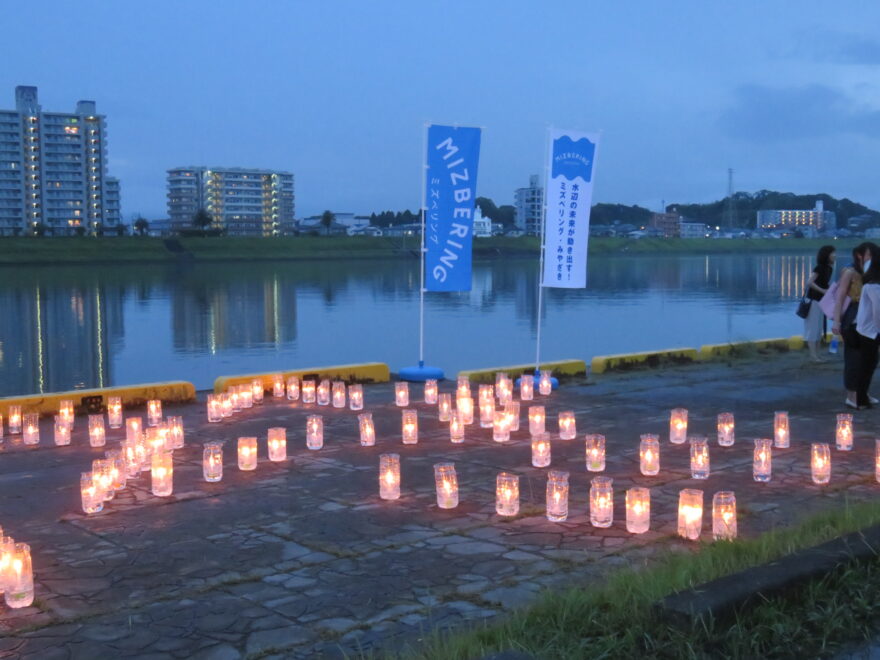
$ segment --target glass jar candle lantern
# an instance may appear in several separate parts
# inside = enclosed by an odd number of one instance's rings
[[[568,516],[569,484],[569,475],[568,471],[551,470],[548,473],[546,489],[546,513],[547,519],[553,522],[562,522],[566,520]]]
[[[639,452],[641,473],[646,476],[656,476],[660,470],[660,450],[659,437],[655,434],[642,434],[640,438],[640,445]]]
[[[772,440],[763,438],[754,440],[753,461],[753,479],[757,482],[770,482],[772,474]]]
[[[497,475],[496,480],[496,513],[501,516],[516,516],[519,512],[519,475],[503,472]]]
[[[440,393],[438,396],[438,420],[441,422],[449,422],[452,409],[452,403],[451,394],[447,393]]]
[[[222,409],[222,397],[214,394],[208,394],[206,403],[207,409],[207,421],[210,423],[217,423],[221,422],[223,418]]]
[[[829,483],[831,475],[831,454],[829,445],[826,443],[813,443],[811,446],[811,474],[813,482],[818,485],[823,485]]]
[[[669,428],[670,442],[673,444],[681,444],[685,443],[687,435],[688,419],[688,411],[683,408],[676,408],[671,411]]]
[[[257,465],[257,437],[239,437],[237,449],[238,461],[238,469],[244,471],[251,471],[256,469]]]
[[[424,382],[423,397],[424,403],[428,405],[434,405],[437,403],[438,391],[438,387],[437,380],[433,379],[429,379]]]
[[[480,421],[480,428],[493,428],[495,412],[496,412],[494,399],[484,399],[479,403]]]
[[[790,436],[789,417],[787,411],[778,411],[774,413],[774,446],[777,448],[789,448],[790,444]]]
[[[703,491],[696,489],[682,489],[679,496],[678,517],[678,522],[677,529],[679,536],[689,540],[696,540],[700,537],[702,525],[703,507]]]
[[[717,417],[717,437],[719,446],[726,447],[733,446],[735,442],[735,422],[733,413],[726,412],[720,413]]]
[[[551,448],[550,435],[545,432],[532,436],[531,440],[532,460],[532,466],[540,468],[550,466],[551,460]]]
[[[474,402],[472,397],[468,396],[462,396],[457,398],[456,403],[456,409],[460,412],[462,421],[465,425],[469,425],[473,424],[474,418]]]
[[[319,406],[326,406],[330,404],[331,394],[331,390],[330,381],[327,379],[323,379],[318,383],[316,395],[316,401]]]
[[[576,423],[574,411],[561,411],[558,416],[558,426],[559,436],[561,440],[571,440],[576,438]]]
[[[594,527],[607,528],[611,526],[613,522],[613,481],[611,477],[599,476],[591,479],[590,498],[590,519],[591,523]]]
[[[737,536],[737,517],[736,500],[734,492],[730,491],[719,491],[714,494],[713,499],[712,517],[713,531],[713,539],[718,540],[734,540]]]
[[[166,420],[166,427],[170,444],[172,449],[181,449],[185,447],[185,436],[182,416],[168,416]]]
[[[605,440],[604,435],[598,434],[588,434],[585,439],[585,457],[587,470],[591,472],[601,472],[605,470],[606,463]]]
[[[346,386],[344,382],[340,381],[334,381],[332,384],[332,391],[331,395],[332,399],[332,407],[340,409],[345,408],[346,404]]]
[[[706,436],[690,436],[690,457],[691,477],[694,479],[708,479],[710,472],[710,461],[708,443]]]
[[[299,401],[301,394],[301,386],[299,376],[289,376],[286,382],[286,396],[288,401]],[[310,391],[311,401],[305,401],[305,395],[303,395],[303,403],[314,403],[314,382],[310,380]],[[303,388],[305,385],[305,380],[303,383]]]
[[[80,487],[81,493],[81,501],[83,512],[87,514],[94,514],[103,511],[103,494],[99,492],[98,488],[94,481],[92,472],[83,472],[81,475]]]
[[[161,497],[171,496],[173,490],[173,464],[172,453],[163,450],[154,453],[151,458],[151,478],[152,476],[151,489],[154,496]]]
[[[520,428],[520,402],[511,400],[509,400],[505,405],[505,410],[510,419],[510,432],[518,432]]]
[[[154,399],[147,402],[147,417],[149,426],[157,426],[162,420],[162,400]]]
[[[508,414],[503,410],[495,410],[493,418],[493,441],[501,443],[508,442],[510,439],[510,422]]]
[[[462,420],[462,415],[457,409],[451,412],[449,421],[450,441],[455,444],[463,443],[465,439],[465,426]]]
[[[20,405],[10,405],[7,410],[8,414],[8,426],[10,435],[17,435],[22,433],[22,411]]]
[[[7,606],[11,609],[16,609],[28,607],[33,603],[34,591],[32,563],[29,544],[21,543],[15,543],[10,562],[5,575],[5,585],[4,598]]]
[[[349,394],[349,408],[353,411],[358,411],[363,409],[364,405],[364,401],[363,384],[353,384],[349,386],[348,396]]]
[[[70,444],[71,440],[71,427],[68,421],[68,418],[59,414],[60,415],[55,415],[54,430],[54,442],[56,446],[66,446]]]
[[[117,429],[122,427],[123,423],[123,410],[121,397],[108,397],[107,408],[107,422],[110,429]]]
[[[456,508],[459,502],[458,485],[456,471],[453,463],[449,462],[442,462],[434,465],[435,485],[436,489],[437,507],[444,509],[449,509]]]
[[[379,477],[380,489],[380,498],[384,500],[395,500],[400,498],[400,484],[401,480],[400,469],[400,459],[398,454],[380,454],[380,461]]]
[[[853,418],[851,414],[837,414],[836,439],[836,449],[843,451],[851,451],[853,448],[853,431],[852,420]]]
[[[407,382],[395,382],[395,406],[406,408],[409,404],[409,387]]]
[[[417,411],[413,409],[406,409],[402,411],[402,443],[408,445],[418,443],[418,420]]]
[[[251,383],[252,400],[254,404],[258,405],[262,404],[264,399],[265,390],[262,379],[254,379]]]
[[[364,447],[371,447],[375,445],[376,437],[374,422],[372,417],[372,413],[366,412],[358,415],[359,429],[360,445]]]
[[[72,428],[74,424],[75,415],[74,414],[74,404],[73,400],[61,400],[59,403],[59,410],[58,415]]]
[[[544,406],[530,406],[528,414],[529,420],[529,430],[531,435],[535,435],[545,432],[545,410]]]
[[[273,398],[284,398],[286,394],[284,378],[282,374],[274,374],[272,377],[272,392]]]
[[[469,380],[467,376],[458,376],[457,380],[456,393],[456,398],[464,396],[471,397],[471,391],[470,384]]]
[[[88,416],[89,436],[90,447],[103,447],[106,443],[106,433],[103,414],[91,414]]]
[[[241,409],[251,409],[254,403],[252,390],[250,385],[239,385],[239,396],[241,404]]]
[[[306,430],[306,444],[308,449],[313,450],[320,450],[323,446],[324,441],[323,426],[323,419],[321,415],[309,415],[307,419]]]
[[[538,388],[539,393],[543,396],[549,396],[552,391],[552,375],[550,370],[541,370],[540,372]]]
[[[314,380],[303,380],[301,386],[301,396],[303,404],[314,404],[316,401],[316,385]],[[288,398],[290,398],[290,387],[288,387]]]
[[[287,460],[287,449],[286,428],[282,427],[273,427],[268,429],[267,434],[268,457],[271,462],[280,462]]]
[[[523,374],[520,378],[520,397],[521,401],[530,401],[534,399],[534,376],[530,374]]]
[[[223,476],[223,444],[219,441],[212,441],[204,444],[203,451],[203,477],[206,482],[219,482]]]
[[[650,527],[650,489],[642,487],[634,487],[626,490],[626,528],[628,532],[635,534],[641,534],[647,532]]]
[[[26,445],[35,445],[39,444],[40,440],[39,413],[26,413],[22,415],[23,423],[23,443]]]

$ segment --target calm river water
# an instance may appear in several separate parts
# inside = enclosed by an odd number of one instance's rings
[[[393,370],[418,362],[418,264],[412,261],[363,261],[292,263],[243,263],[177,266],[23,267],[0,269],[0,395],[58,391],[65,389],[181,379],[207,389],[219,375],[370,361],[387,362]],[[596,355],[801,334],[801,321],[794,315],[795,302],[812,267],[812,255],[620,256],[591,258],[587,290],[546,290],[541,357],[546,359],[589,358]],[[476,262],[471,293],[426,295],[426,361],[452,376],[461,369],[530,362],[535,356],[538,267],[534,259],[499,260]]]

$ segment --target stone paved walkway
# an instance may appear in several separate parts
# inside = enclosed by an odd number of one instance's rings
[[[361,650],[392,650],[417,641],[434,628],[485,620],[532,601],[542,589],[596,581],[612,567],[643,564],[659,549],[698,547],[674,537],[677,494],[682,487],[702,487],[708,506],[715,490],[735,490],[740,506],[739,533],[751,536],[819,510],[880,494],[873,472],[873,437],[877,411],[856,413],[856,451],[833,453],[833,480],[828,487],[813,486],[809,474],[809,442],[833,442],[835,414],[841,411],[840,365],[806,366],[801,354],[618,375],[566,383],[544,402],[550,421],[560,409],[577,413],[578,441],[553,440],[553,467],[571,471],[571,515],[567,523],[551,523],[543,516],[545,469],[531,468],[527,421],[507,445],[492,443],[490,430],[471,426],[464,445],[449,444],[447,426],[438,422],[435,409],[419,403],[420,444],[406,447],[400,443],[400,417],[390,384],[366,387],[366,401],[377,422],[378,446],[364,449],[357,444],[357,413],[324,407],[326,446],[320,451],[305,450],[305,416],[316,408],[271,399],[221,424],[206,424],[203,405],[166,406],[166,414],[184,414],[187,448],[175,451],[175,491],[170,499],[151,496],[147,472],[96,515],[87,517],[79,509],[78,477],[103,450],[88,447],[85,418],[78,418],[72,447],[54,448],[46,421],[40,447],[23,447],[6,440],[0,462],[1,524],[8,533],[32,545],[38,598],[30,609],[0,612],[0,658],[133,658],[343,657]],[[605,531],[589,526],[586,501],[591,474],[585,471],[583,434],[604,432],[608,445],[607,475],[615,478],[615,524]],[[713,474],[707,482],[689,479],[688,447],[668,444],[668,411],[677,405],[691,409],[691,432],[710,435]],[[773,410],[790,410],[793,432],[792,449],[776,451],[771,484],[756,484],[751,477],[751,438],[771,436]],[[624,530],[623,492],[633,484],[652,487],[653,530],[637,538]],[[522,512],[517,519],[502,519],[494,514],[494,478],[501,469],[521,474]],[[442,459],[456,462],[462,501],[456,510],[440,510],[435,505],[432,465]],[[389,450],[402,455],[402,499],[388,503],[378,498],[378,456]],[[641,477],[637,462],[638,435],[647,431],[661,434],[662,470],[658,477]],[[200,465],[202,441],[227,438],[224,481],[204,483]],[[254,473],[235,468],[235,438],[248,435],[260,436],[260,464]],[[277,465],[266,460],[265,431],[272,426],[287,426],[289,461]],[[714,441],[714,415],[725,410],[737,414],[736,446],[722,450]],[[107,444],[114,445],[122,434],[115,430]],[[704,517],[704,539],[709,539],[708,515]]]

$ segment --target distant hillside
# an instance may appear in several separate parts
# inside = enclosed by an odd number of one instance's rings
[[[765,190],[754,193],[738,192],[732,196],[736,213],[736,226],[746,228],[755,228],[756,214],[758,210],[808,210],[814,208],[817,199],[823,201],[825,210],[836,212],[838,227],[845,227],[850,218],[856,216],[870,216],[869,225],[880,225],[880,212],[874,210],[845,198],[839,200],[825,193],[806,195],[801,195]],[[727,197],[707,204],[687,204],[675,203],[667,205],[667,211],[679,213],[687,218],[712,226],[725,224]]]

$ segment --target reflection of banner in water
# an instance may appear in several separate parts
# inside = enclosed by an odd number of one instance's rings
[[[425,291],[467,291],[471,289],[473,214],[476,198],[476,187],[481,131],[477,128],[429,125],[428,135],[425,207]]]
[[[545,208],[543,286],[565,288],[585,288],[586,282],[588,238],[595,158],[599,138],[598,134],[553,129],[551,133]]]

